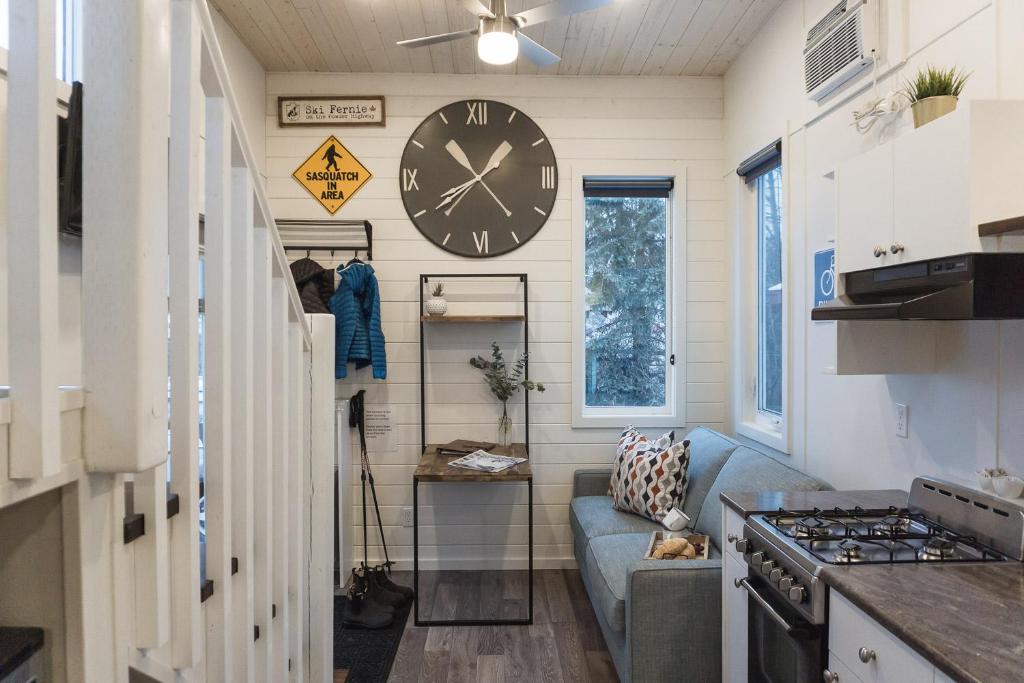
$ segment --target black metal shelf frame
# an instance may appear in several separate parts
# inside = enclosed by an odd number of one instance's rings
[[[533,481],[532,474],[526,482],[528,494],[528,610],[526,618],[464,619],[425,620],[420,618],[419,552],[419,479],[414,475],[413,479],[414,587],[415,598],[414,621],[417,626],[469,626],[492,625],[531,625],[534,618],[534,550]],[[425,349],[424,293],[432,279],[518,279],[522,284],[523,300],[523,351],[525,355],[524,378],[529,381],[529,316],[528,277],[527,273],[463,274],[421,274],[419,279],[420,377],[421,454],[426,452],[426,432]],[[525,448],[528,458],[530,444],[529,391],[524,391]],[[471,321],[464,324],[479,324]]]
[[[523,299],[523,350],[526,360],[524,371],[524,379],[529,380],[529,318],[528,273],[470,273],[456,274],[434,273],[432,274],[420,274],[419,305],[420,383],[421,449],[421,454],[425,452],[427,443],[426,436],[427,423],[426,416],[425,360],[425,322],[424,293],[431,280],[447,279],[517,279],[522,283]],[[530,441],[529,392],[524,390],[524,402],[525,446],[529,454]],[[474,324],[472,321],[464,324]]]

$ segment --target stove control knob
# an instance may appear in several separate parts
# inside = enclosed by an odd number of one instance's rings
[[[785,573],[782,568],[777,567],[772,569],[769,575],[769,580],[773,583],[779,584]]]
[[[789,591],[795,584],[793,577],[786,575],[781,577],[779,581],[779,587],[782,592],[788,594]]]
[[[742,554],[748,553],[749,545],[749,540],[745,538],[737,538],[734,543],[736,551]]]
[[[750,562],[753,566],[760,566],[765,559],[765,554],[760,551],[755,552],[751,555]]]
[[[806,589],[798,584],[789,589],[788,596],[790,601],[796,603],[800,603],[804,601],[806,593]]]
[[[776,565],[775,561],[771,560],[767,560],[761,563],[761,570],[762,574],[767,576],[774,569]]]

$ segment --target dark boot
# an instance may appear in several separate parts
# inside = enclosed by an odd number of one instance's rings
[[[367,572],[359,569],[354,569],[352,575],[352,593],[361,596],[366,603],[372,605],[377,609],[393,616],[396,610],[393,604],[381,592],[371,580]]]
[[[382,567],[375,571],[378,578],[378,583],[383,587],[392,592],[397,593],[403,596],[408,604],[415,596],[413,588],[393,582],[385,569]]]
[[[350,594],[343,600],[342,615],[342,622],[345,627],[350,628],[373,629],[382,629],[390,627],[394,620],[393,612],[385,611],[377,604],[367,600],[365,595]]]
[[[381,604],[390,606],[397,609],[407,604],[408,600],[403,594],[389,590],[381,581],[379,571],[375,568],[364,570],[366,579],[368,586],[369,596],[374,600]]]

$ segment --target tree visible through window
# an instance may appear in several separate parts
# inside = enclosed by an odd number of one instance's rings
[[[782,170],[780,165],[776,165],[757,177],[758,247],[758,365],[757,383],[758,411],[781,416],[783,411],[782,399],[783,359],[783,313],[782,304],[784,294],[782,264]]]
[[[593,196],[587,192],[585,200],[585,253],[584,266],[585,288],[585,407],[660,407],[668,405],[667,352],[669,265],[668,259],[669,199],[665,191],[659,197],[637,192],[632,196]]]

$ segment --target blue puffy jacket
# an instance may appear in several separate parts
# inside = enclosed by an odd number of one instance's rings
[[[339,266],[337,271],[341,279],[336,291],[329,301],[329,306],[336,319],[336,351],[335,374],[338,380],[347,376],[347,362],[354,362],[357,369],[371,365],[374,379],[386,379],[385,339],[381,327],[380,303],[378,283],[371,265],[357,262],[347,266]]]

